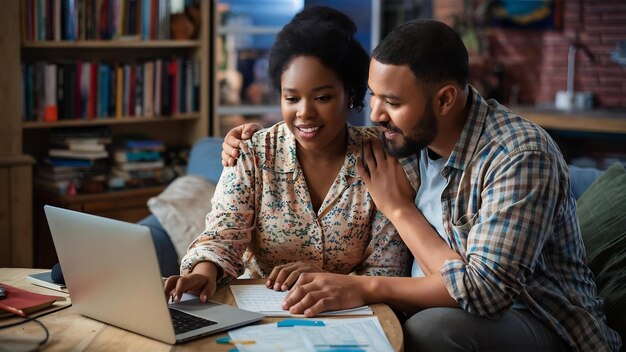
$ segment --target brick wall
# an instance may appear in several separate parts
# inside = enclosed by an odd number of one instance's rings
[[[562,0],[563,13],[561,30],[544,30],[489,28],[482,31],[485,46],[481,53],[471,54],[470,61],[473,82],[480,87],[485,85],[485,79],[495,63],[502,63],[504,70],[503,82],[504,90],[504,102],[509,103],[508,99],[511,95],[511,87],[516,83],[519,87],[518,102],[523,104],[546,103],[553,103],[557,91],[566,90],[567,70],[567,60],[570,44],[578,36],[580,42],[587,47],[594,58],[592,62],[581,50],[577,50],[574,89],[578,91],[589,91],[595,94],[596,106],[607,108],[626,108],[626,69],[610,60],[610,55],[619,40],[626,40],[626,0]],[[434,17],[452,25],[454,21],[454,16],[464,11],[462,0],[436,0],[434,4]]]

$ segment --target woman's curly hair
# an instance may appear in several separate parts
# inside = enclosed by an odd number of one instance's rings
[[[274,87],[280,91],[281,79],[282,74],[293,59],[302,56],[310,56],[318,58],[323,64],[334,71],[342,82],[346,91],[352,98],[352,104],[360,111],[364,106],[363,102],[367,86],[367,75],[369,63],[369,56],[365,50],[354,37],[356,30],[356,25],[348,16],[331,8],[320,6],[316,6],[305,9],[297,14],[278,34],[270,52],[268,73]]]

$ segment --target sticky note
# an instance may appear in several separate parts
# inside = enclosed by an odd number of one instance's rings
[[[284,327],[305,326],[317,326],[321,327],[325,325],[323,321],[319,321],[303,319],[287,319],[277,322],[277,326],[280,327]]]

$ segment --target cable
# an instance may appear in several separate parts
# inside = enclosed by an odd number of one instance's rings
[[[54,310],[52,310],[36,316],[26,317],[21,321],[5,325],[0,326],[0,330],[17,326],[27,323],[31,321],[37,323],[43,328],[45,333],[45,337],[42,341],[38,343],[39,348],[40,347],[47,343],[49,338],[49,332],[45,325],[37,319],[44,316],[66,309],[73,305],[69,304]]]
[[[44,329],[45,335],[44,340],[38,343],[38,344],[40,347],[46,344],[49,338],[49,332],[45,325],[35,318],[33,318],[32,321],[38,324]]]
[[[72,304],[68,304],[68,305],[52,310],[36,316],[27,317],[26,316],[24,320],[18,322],[0,326],[0,329],[3,329],[12,327],[20,325],[41,317],[66,309],[72,306]]]

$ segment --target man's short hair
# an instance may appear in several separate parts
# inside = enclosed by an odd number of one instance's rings
[[[394,29],[377,47],[371,57],[380,63],[400,66],[408,65],[418,80],[425,84],[435,84],[453,81],[463,86],[467,85],[469,75],[468,54],[465,46],[456,32],[444,23],[433,20],[411,20]]]

